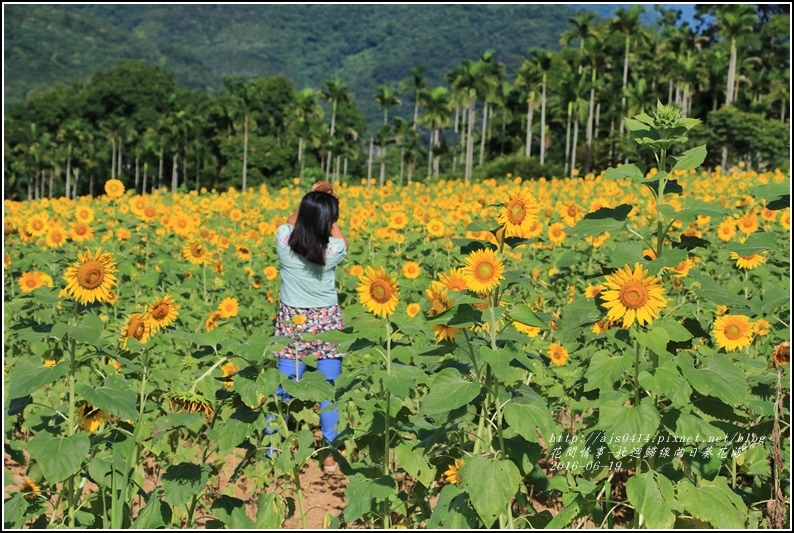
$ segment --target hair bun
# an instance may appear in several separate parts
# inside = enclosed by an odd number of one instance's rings
[[[311,190],[313,191],[324,192],[329,194],[334,195],[333,188],[332,184],[326,181],[319,181],[312,186]]]

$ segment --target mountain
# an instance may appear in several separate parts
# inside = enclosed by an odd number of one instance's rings
[[[298,88],[322,88],[327,80],[337,77],[346,85],[370,124],[382,115],[372,96],[382,83],[394,89],[413,68],[423,64],[428,86],[446,85],[445,74],[465,60],[475,60],[492,48],[496,60],[504,63],[510,76],[533,48],[558,50],[560,34],[570,28],[569,19],[580,11],[595,11],[602,19],[611,15],[621,4],[4,4],[4,107],[23,100],[29,91],[86,80],[94,72],[114,65],[123,59],[137,59],[166,67],[182,86],[212,91],[221,86],[223,76],[283,75]],[[407,94],[395,113],[408,113],[410,98]],[[646,10],[652,18],[652,4]]]

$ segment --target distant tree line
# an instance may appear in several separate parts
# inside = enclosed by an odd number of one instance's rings
[[[698,6],[698,32],[687,24],[677,25],[677,11],[659,9],[661,17],[656,32],[639,23],[644,5],[618,9],[611,20],[598,20],[594,13],[574,16],[560,40],[560,52],[531,49],[517,72],[509,74],[492,49],[445,72],[446,85],[428,87],[424,65],[417,65],[396,88],[382,85],[372,97],[383,112],[382,126],[370,132],[346,84],[338,78],[326,80],[320,88],[296,88],[286,77],[224,78],[222,88],[214,93],[180,87],[166,69],[128,60],[92,76],[88,81],[35,93],[6,112],[4,127],[4,198],[16,200],[101,194],[104,181],[115,177],[142,194],[164,186],[173,191],[283,186],[294,180],[366,180],[371,186],[459,176],[465,180],[487,176],[520,175],[525,178],[582,175],[650,155],[639,152],[624,126],[624,118],[654,111],[657,102],[678,104],[687,116],[704,120],[689,143],[707,144],[709,168],[740,163],[759,170],[790,166],[790,5],[718,4]],[[390,115],[390,110],[404,101],[412,103],[413,113],[406,117]]]

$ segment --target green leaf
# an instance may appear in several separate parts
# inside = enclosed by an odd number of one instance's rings
[[[255,529],[277,529],[281,528],[286,517],[287,506],[283,496],[274,491],[270,492],[261,492],[257,499],[257,514],[256,518]]]
[[[689,405],[692,390],[688,383],[681,375],[672,359],[668,356],[660,359],[660,365],[655,369],[653,375],[646,371],[641,371],[639,377],[640,386],[658,395],[664,395],[668,397],[676,407],[683,407]]]
[[[238,498],[226,495],[222,495],[212,503],[211,510],[215,516],[225,524],[229,529],[246,530],[250,530],[254,529],[254,521],[246,515],[246,505],[244,501]]]
[[[149,530],[154,529],[164,528],[170,525],[173,513],[169,505],[164,501],[162,501],[162,488],[159,487],[150,493],[147,503],[140,511],[134,522],[130,526],[131,529],[145,529]]]
[[[645,179],[645,167],[640,164],[626,164],[618,167],[611,167],[606,169],[603,174],[603,177],[607,179],[617,179],[630,178],[634,180],[637,179]],[[627,119],[627,125],[630,121],[633,122],[632,119]]]
[[[77,393],[93,406],[97,407],[110,414],[123,420],[137,421],[139,415],[136,404],[137,400],[136,394],[132,391],[123,377],[116,375],[107,376],[103,383],[95,388],[83,383],[77,386]]]
[[[192,497],[198,495],[206,486],[212,470],[211,466],[206,464],[202,465],[192,463],[184,462],[170,465],[165,472],[162,478],[162,484],[166,501],[174,506],[184,504],[190,501]]]
[[[602,312],[597,306],[594,299],[578,299],[573,302],[563,307],[556,334],[557,339],[562,343],[573,342],[582,332],[582,327],[597,322],[602,316]]]
[[[588,513],[585,503],[585,500],[580,493],[558,513],[545,527],[545,529],[556,530],[564,529],[574,521]]]
[[[643,251],[644,247],[642,242],[632,241],[630,242],[623,242],[617,245],[610,255],[606,258],[606,265],[612,268],[621,268],[627,265],[633,267],[636,262],[645,265],[648,261],[644,258]]]
[[[504,409],[504,417],[506,422],[519,434],[525,439],[530,442],[540,442],[535,431],[539,430],[544,440],[548,442],[554,432],[555,424],[551,416],[549,408],[543,400],[524,401],[519,399],[514,399],[507,404]]]
[[[584,388],[585,391],[600,389],[605,391],[613,389],[615,383],[623,378],[626,372],[631,368],[633,363],[632,358],[620,355],[614,355],[607,351],[598,351],[592,357],[585,375],[587,382]]]
[[[695,270],[692,274],[697,283],[694,287],[700,286],[699,290],[695,287],[694,291],[699,298],[718,305],[725,305],[731,308],[734,313],[747,307],[747,301],[744,297],[731,292],[718,285],[714,280]]]
[[[414,448],[410,443],[402,441],[394,447],[395,459],[400,466],[413,478],[417,480],[424,486],[429,488],[435,479],[435,475],[436,469],[429,463],[423,450]]]
[[[661,355],[662,354],[667,353],[667,344],[670,340],[668,332],[661,328],[652,328],[646,331],[640,330],[634,330],[633,333],[639,344],[648,348]]]
[[[90,442],[89,436],[81,432],[70,436],[53,436],[45,432],[37,435],[28,442],[28,450],[32,458],[40,465],[43,476],[51,483],[59,483],[80,470],[83,461],[89,452]]]
[[[516,304],[509,311],[508,316],[510,319],[525,325],[546,329],[548,328],[548,324],[535,314],[527,304]]]
[[[435,375],[430,385],[429,393],[423,398],[420,413],[431,417],[443,414],[469,403],[480,393],[480,386],[464,379],[458,371],[453,368],[445,368]]]
[[[625,406],[621,403],[612,402],[604,400],[600,407],[599,414],[598,428],[602,429],[607,436],[607,440],[611,441],[611,436],[628,434],[633,435],[639,434],[646,435],[654,435],[659,427],[660,419],[658,412],[649,398],[644,398],[638,406]],[[626,450],[625,455],[629,454],[632,450]],[[616,458],[620,458],[616,452]]]
[[[335,389],[326,379],[320,371],[304,372],[299,382],[284,378],[281,384],[285,391],[290,395],[301,400],[313,402],[318,402],[326,400],[332,400],[335,395]]]
[[[260,373],[256,367],[250,366],[242,369],[235,374],[233,382],[233,390],[239,394],[241,399],[245,405],[252,409],[259,407],[266,398],[272,396],[278,388],[280,382],[281,376],[275,368],[269,368],[264,372]]]
[[[696,369],[690,357],[682,356],[677,358],[677,363],[684,376],[697,391],[705,395],[713,396],[732,406],[742,405],[749,395],[749,387],[745,376],[732,361],[725,357],[717,355],[711,357],[701,356],[702,364],[701,368]]]
[[[670,158],[674,161],[672,171],[686,171],[697,168],[699,166],[703,163],[707,155],[706,145],[702,145],[690,149],[684,152],[679,156]]]
[[[69,327],[68,332],[67,330],[68,335],[76,341],[91,344],[96,344],[104,328],[104,324],[98,316],[94,315],[89,315],[78,324]]]
[[[662,329],[666,331],[671,341],[678,342],[685,342],[693,337],[692,333],[672,318],[663,318],[653,322],[654,329]]]
[[[750,189],[754,197],[766,200],[767,204],[772,201],[790,196],[791,188],[790,178],[788,178],[778,183],[772,183],[760,185],[756,185]]]
[[[465,459],[464,464],[459,471],[462,487],[469,493],[472,504],[486,528],[490,528],[495,522],[501,512],[505,511],[518,490],[521,478],[520,473],[515,464],[508,460],[486,458],[480,455],[476,455]]]
[[[479,349],[479,355],[480,359],[488,364],[499,382],[506,384],[513,384],[521,377],[510,364],[514,359],[516,354],[515,350],[508,347],[494,350],[487,346],[481,346]]]
[[[780,249],[780,244],[775,233],[761,232],[755,232],[747,237],[744,243],[734,242],[726,244],[726,249],[730,252],[735,252],[742,256],[749,256],[753,254],[761,254],[772,249],[776,251]]]
[[[567,228],[565,231],[571,235],[582,235],[597,236],[607,231],[614,233],[618,232],[626,227],[626,218],[634,206],[626,204],[622,204],[613,209],[603,207],[594,212],[589,213],[572,228]]]
[[[701,480],[696,487],[689,479],[682,479],[677,486],[677,500],[691,515],[700,520],[707,522],[717,529],[734,530],[741,530],[746,528],[747,514],[747,508],[741,498],[730,489],[725,478],[717,477],[713,481]]]
[[[284,337],[274,337],[263,330],[245,338],[242,342],[231,342],[224,346],[224,352],[239,355],[250,361],[257,362],[262,360],[268,351],[277,350],[284,347],[290,343],[292,339]]]
[[[662,475],[650,472],[630,476],[626,483],[626,494],[629,500],[644,518],[645,522],[650,529],[671,529],[676,519],[669,504],[674,498],[674,492],[672,482]]]
[[[357,473],[350,477],[348,485],[345,491],[346,499],[348,503],[343,512],[346,523],[351,523],[361,517],[368,512],[375,509],[373,502],[379,502],[387,499],[397,493],[398,488],[394,479],[390,476],[383,476],[376,479],[371,479]]]
[[[3,529],[21,529],[26,521],[26,513],[31,503],[27,500],[22,492],[14,492],[10,498],[4,500],[3,519]]]
[[[45,367],[39,362],[35,362],[29,359],[19,359],[13,366],[6,381],[7,385],[6,393],[9,399],[21,398],[30,394],[40,389],[45,385],[53,383],[68,373],[69,369],[69,364],[65,361],[60,362],[53,367]]]
[[[265,423],[257,424],[261,411],[249,409],[245,404],[238,406],[234,413],[224,422],[206,430],[206,434],[212,444],[218,447],[218,452],[220,456],[224,457],[254,432],[259,427]]]
[[[725,439],[726,432],[711,424],[700,417],[689,412],[680,412],[677,417],[673,416],[669,417],[671,421],[674,419],[674,422],[669,422],[667,415],[665,418],[670,434],[679,437],[701,437],[697,440],[701,442],[705,441],[709,438],[716,439]]]
[[[440,492],[437,504],[433,509],[431,516],[426,525],[427,530],[444,528],[450,530],[478,529],[480,525],[476,514],[469,504],[469,495],[455,485],[448,484],[443,487]]]

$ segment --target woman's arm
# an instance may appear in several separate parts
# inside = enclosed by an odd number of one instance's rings
[[[332,225],[331,232],[331,237],[333,237],[338,238],[343,240],[347,249],[348,247],[349,249],[347,240],[336,222]]]

